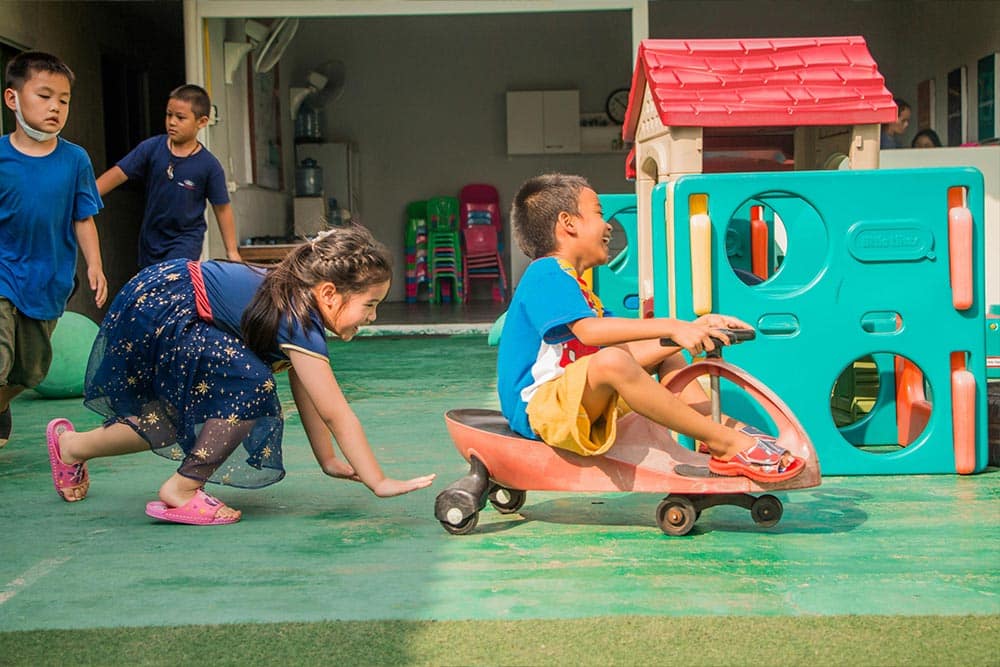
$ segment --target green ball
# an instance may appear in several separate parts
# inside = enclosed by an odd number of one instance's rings
[[[42,397],[55,399],[79,397],[83,395],[85,375],[92,346],[99,330],[99,326],[83,314],[67,311],[58,321],[51,338],[53,357],[49,371],[43,382],[34,388]]]

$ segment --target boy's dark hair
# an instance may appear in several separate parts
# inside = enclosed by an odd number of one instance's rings
[[[895,97],[897,98],[892,99],[897,106],[897,114],[901,114],[905,110],[910,110],[911,106],[908,102],[901,98]]]
[[[169,99],[174,99],[186,102],[190,104],[192,111],[196,118],[207,117],[210,115],[211,100],[207,92],[203,87],[192,84],[184,84],[174,89],[169,95]]]
[[[316,306],[312,288],[323,282],[330,281],[344,295],[359,294],[372,286],[392,280],[392,260],[385,246],[376,240],[367,229],[359,225],[334,228],[314,240],[300,245],[268,273],[242,317],[241,327],[247,346],[263,358],[273,346],[282,325],[291,331],[296,322],[305,329],[310,313]]]
[[[581,176],[552,173],[533,177],[522,184],[514,198],[511,208],[510,217],[516,241],[521,250],[532,260],[548,255],[556,250],[555,224],[560,213],[564,211],[573,215],[579,215],[579,197],[582,190],[591,188],[589,182]]]
[[[7,63],[5,74],[5,86],[19,92],[34,73],[47,72],[66,76],[71,86],[75,83],[75,76],[72,70],[58,57],[48,53],[36,51],[28,51],[19,54]]]

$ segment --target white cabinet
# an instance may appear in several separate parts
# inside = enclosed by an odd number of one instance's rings
[[[580,131],[579,90],[560,90],[555,91],[508,91],[506,95],[507,111],[507,154],[580,153]]]

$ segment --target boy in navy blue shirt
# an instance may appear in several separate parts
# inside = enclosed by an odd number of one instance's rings
[[[206,200],[212,205],[226,251],[226,258],[235,261],[242,261],[238,251],[235,223],[221,163],[197,140],[197,132],[206,126],[209,120],[210,100],[206,91],[198,86],[188,84],[178,87],[170,93],[166,111],[166,134],[153,137],[144,141],[96,180],[101,197],[129,179],[140,179],[145,182],[146,196],[144,215],[139,237],[138,263],[140,268],[171,259],[185,258],[195,260],[200,257],[207,227],[204,212]]]
[[[89,157],[82,148],[58,136],[67,121],[74,74],[58,57],[43,52],[24,52],[6,65],[4,101],[18,121],[13,133],[0,138],[0,447],[7,443],[11,430],[10,401],[24,389],[36,386],[45,378],[52,360],[51,335],[71,293],[79,248],[87,265],[87,279],[99,308],[108,296],[94,216],[102,207]]]

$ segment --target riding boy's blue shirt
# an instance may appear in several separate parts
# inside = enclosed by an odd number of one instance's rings
[[[242,317],[264,279],[267,270],[239,263],[223,261],[208,261],[199,263],[204,284],[205,294],[211,307],[212,323],[217,327],[242,339],[241,324]],[[309,313],[307,326],[303,327],[294,321],[290,329],[284,318],[272,347],[267,352],[264,361],[280,367],[287,364],[289,350],[298,350],[327,360],[328,352],[325,330],[319,313],[314,310]]]
[[[26,316],[40,320],[56,319],[62,315],[72,289],[76,266],[78,245],[74,223],[95,215],[103,207],[90,160],[84,149],[60,137],[53,152],[41,157],[24,155],[13,147],[8,136],[0,137],[0,295],[8,299]]]
[[[598,348],[584,345],[571,332],[568,325],[580,319],[607,316],[600,301],[579,277],[569,263],[553,257],[545,257],[533,261],[523,274],[507,311],[499,345],[497,368],[499,397],[503,414],[514,431],[525,437],[539,439],[529,424],[526,411],[528,403],[539,386],[562,375],[564,367],[578,358],[594,353]]]
[[[225,204],[230,201],[226,187],[224,170],[218,160],[204,147],[188,157],[177,157],[170,153],[167,135],[163,134],[144,140],[116,164],[129,179],[139,179],[145,182],[145,211],[139,237],[138,259],[140,268],[170,259],[186,258],[194,260],[200,256],[207,226],[205,218],[205,199],[213,205]]]

